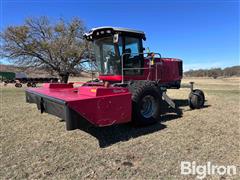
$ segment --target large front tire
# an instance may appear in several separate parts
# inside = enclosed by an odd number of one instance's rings
[[[160,103],[162,100],[162,94],[161,94],[159,89],[153,83],[149,82],[145,82],[137,86],[136,86],[132,96],[132,103],[133,107],[132,118],[133,124],[138,126],[149,125],[154,123],[158,121],[160,117]]]

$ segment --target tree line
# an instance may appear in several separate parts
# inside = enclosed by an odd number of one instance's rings
[[[205,69],[191,70],[184,72],[184,75],[188,77],[210,77],[214,78],[223,77],[240,76],[240,66],[231,66],[233,67],[222,68],[224,69],[220,68]]]

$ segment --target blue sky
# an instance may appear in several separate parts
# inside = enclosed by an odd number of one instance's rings
[[[70,1],[32,0],[25,1],[17,0],[1,0],[1,30],[10,25],[21,25],[26,17],[49,16],[52,21],[56,21],[59,17],[69,20],[74,17],[78,17],[82,19],[88,28],[107,25],[114,26],[125,27],[142,30],[146,33],[147,39],[144,43],[144,47],[149,47],[151,51],[160,52],[163,57],[176,57],[184,60],[184,70],[193,69],[219,67],[225,67],[240,64],[239,59],[239,1],[204,0],[198,1],[190,0],[178,1],[164,0],[146,1],[136,0],[128,1],[124,0],[120,1],[110,1],[105,0],[101,1],[78,1],[68,0]]]

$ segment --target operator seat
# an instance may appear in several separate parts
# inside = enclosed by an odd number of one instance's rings
[[[128,53],[123,56],[125,56],[125,60],[129,60],[129,59],[131,55],[131,50],[132,49],[128,48],[124,50],[126,51],[123,53]]]

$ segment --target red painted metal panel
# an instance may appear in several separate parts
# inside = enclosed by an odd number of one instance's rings
[[[131,121],[131,113],[132,109],[131,100],[131,94],[127,88],[117,87],[108,87],[110,88],[102,87],[98,87],[84,86],[76,88],[46,88],[46,86],[41,88],[29,88],[29,90],[46,96],[64,101],[66,105],[77,112],[87,120],[93,124],[100,126],[107,126],[107,125],[123,123]]]
[[[174,81],[181,80],[181,78],[183,77],[179,76],[179,72],[178,61],[180,61],[180,59],[172,58],[155,58],[155,64],[149,69],[144,69],[144,71],[143,75],[135,75],[131,76],[127,75],[124,76],[124,80],[160,80],[160,82],[166,83]],[[99,78],[100,80],[109,81],[119,82],[122,81],[122,76],[120,75],[100,75]],[[149,60],[145,59],[144,62],[144,68],[149,68]],[[157,68],[157,79],[156,76],[156,66]],[[156,63],[159,63],[157,66]],[[150,74],[149,72],[150,70]]]
[[[73,88],[73,83],[67,83],[69,84],[61,83],[44,83],[43,86],[45,88]]]
[[[73,109],[77,112],[82,116],[93,124],[99,126],[106,126],[114,124],[125,123],[130,121],[131,119],[131,113],[132,109],[131,100],[131,94],[129,93],[122,93],[124,94],[120,94],[108,96],[102,96],[90,99],[85,99],[77,101],[72,101],[68,103],[68,106]]]

